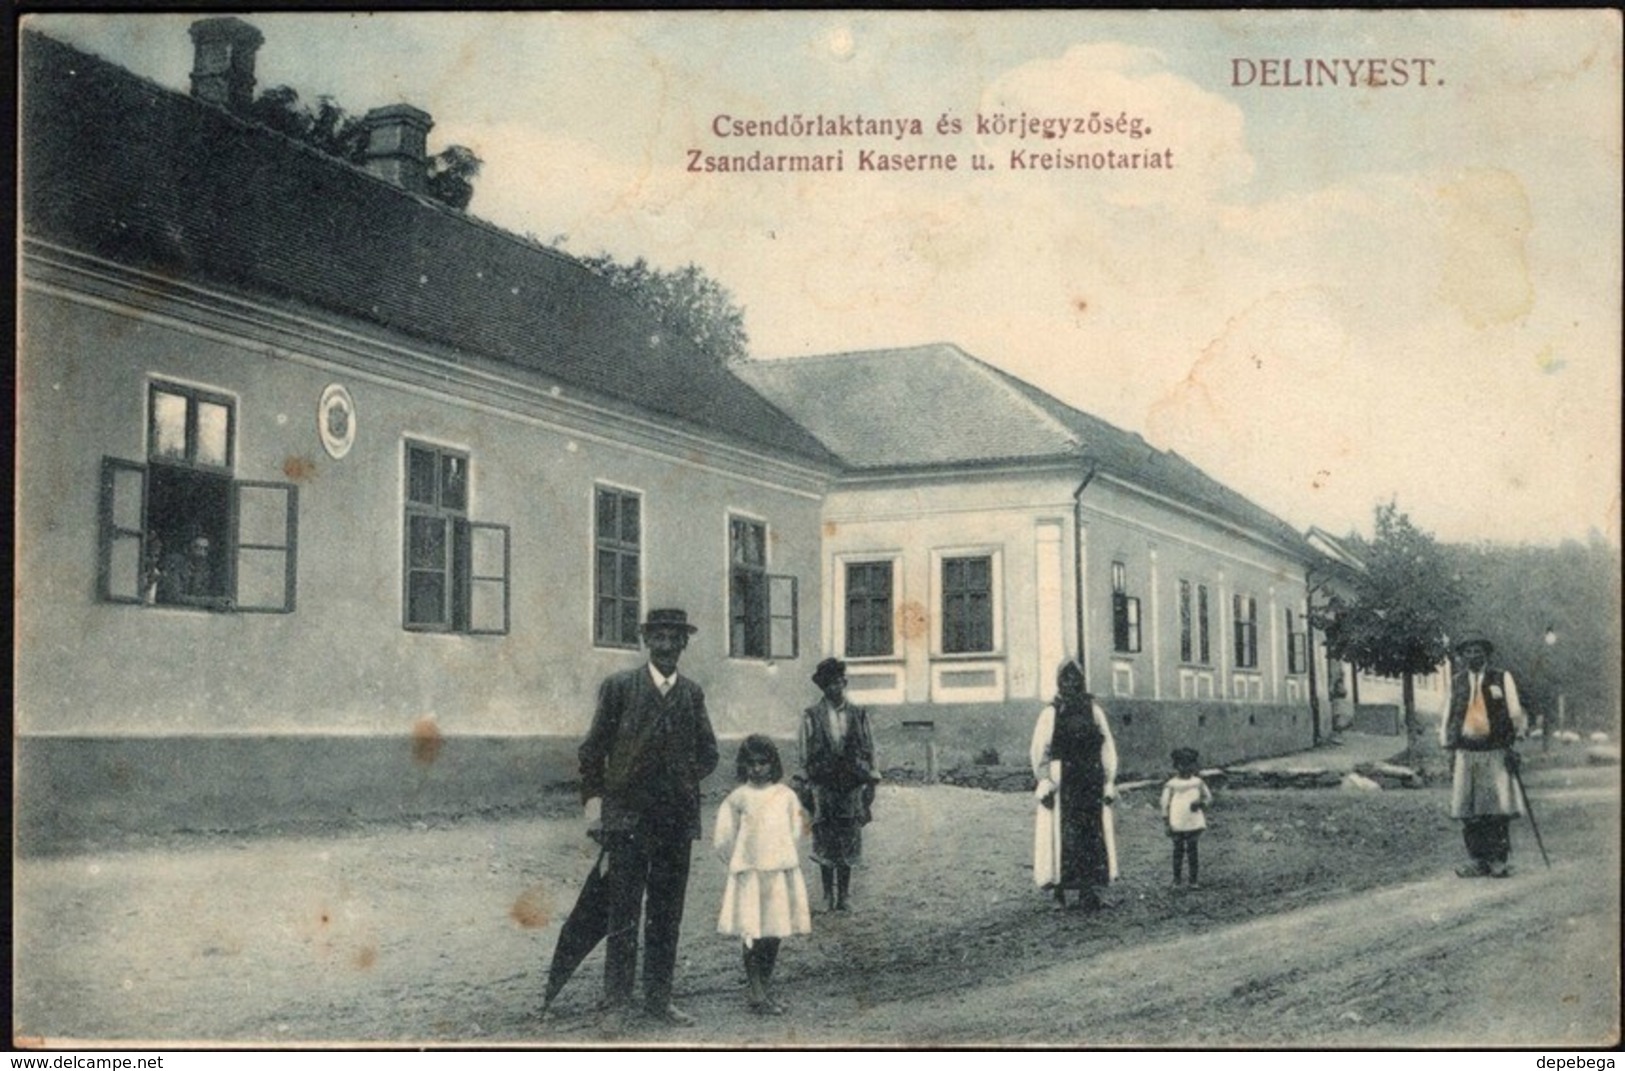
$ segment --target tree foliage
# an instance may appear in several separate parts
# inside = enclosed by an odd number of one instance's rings
[[[1448,547],[1466,592],[1463,621],[1485,632],[1496,645],[1495,662],[1514,673],[1523,705],[1535,717],[1556,726],[1558,694],[1564,695],[1567,726],[1577,729],[1619,731],[1621,648],[1619,611],[1620,557],[1614,548],[1598,537],[1584,544],[1572,540],[1557,546],[1511,546],[1488,544]]]
[[[1465,600],[1453,559],[1429,534],[1417,528],[1391,501],[1376,510],[1374,539],[1356,541],[1356,549],[1367,569],[1352,579],[1352,597],[1331,599],[1329,607],[1318,615],[1317,625],[1324,631],[1328,653],[1361,669],[1392,677],[1431,672],[1447,655],[1446,636],[1457,628]]]
[[[331,96],[323,95],[312,105],[303,104],[295,90],[286,86],[276,86],[261,92],[248,108],[248,116],[263,125],[339,159],[360,166],[364,161],[368,135],[362,121],[346,112]],[[427,159],[427,191],[430,196],[456,209],[465,209],[472,199],[473,182],[483,163],[473,150],[454,144]]]
[[[744,325],[744,310],[735,302],[730,292],[694,263],[668,272],[654,268],[642,256],[629,264],[617,260],[605,252],[592,257],[582,258],[582,262],[654,315],[669,330],[691,341],[704,357],[723,364],[749,359],[748,338]]]
[[[1392,501],[1376,510],[1374,538],[1368,542],[1357,539],[1355,549],[1367,568],[1352,578],[1350,598],[1333,598],[1326,609],[1317,612],[1316,624],[1324,631],[1329,657],[1351,663],[1357,668],[1400,679],[1409,761],[1420,768],[1430,765],[1429,750],[1422,742],[1423,729],[1415,707],[1414,676],[1431,672],[1447,656],[1449,631],[1457,629],[1464,600],[1461,582],[1450,556],[1429,534],[1416,527]]]

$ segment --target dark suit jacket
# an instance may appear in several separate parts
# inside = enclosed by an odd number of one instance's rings
[[[663,837],[697,839],[700,832],[700,782],[717,767],[718,749],[700,685],[679,675],[666,697],[659,695],[647,664],[606,678],[600,688],[594,721],[579,751],[582,802],[597,796],[602,799],[602,826],[606,833],[641,831]]]
[[[868,800],[872,798],[872,786],[876,782],[874,745],[866,708],[850,703],[846,704],[846,731],[842,739],[835,740],[830,731],[826,704],[820,702],[804,710],[800,737],[803,768],[814,801],[812,809],[815,822],[834,819],[868,823],[870,816]]]

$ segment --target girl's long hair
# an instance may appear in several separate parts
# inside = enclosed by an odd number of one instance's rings
[[[741,742],[736,759],[736,774],[738,782],[748,781],[747,767],[751,762],[759,758],[764,758],[769,761],[772,782],[777,783],[783,780],[783,766],[778,748],[770,738],[762,734],[753,734],[748,736]]]

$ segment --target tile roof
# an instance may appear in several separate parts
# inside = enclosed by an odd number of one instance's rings
[[[1310,553],[1301,533],[1211,477],[1175,452],[1158,450],[1139,436],[1072,407],[1021,380],[980,361],[949,343],[915,347],[746,363],[737,371],[761,393],[809,430],[852,470],[891,471],[903,468],[950,467],[998,462],[1071,460],[1175,500],[1252,531],[1301,556]]]
[[[832,461],[818,442],[722,367],[684,351],[688,348],[580,263],[333,159],[217,107],[173,91],[35,32],[21,39],[21,217],[24,234],[187,282],[215,286],[376,324],[471,358],[493,358],[557,382],[822,465]]]
[[[946,343],[903,349],[853,353],[819,357],[746,362],[736,367],[737,374],[815,435],[846,465],[857,470],[967,464],[1077,456],[1074,434],[1015,392],[999,389],[993,370]]]

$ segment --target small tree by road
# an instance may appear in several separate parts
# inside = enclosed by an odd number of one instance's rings
[[[1419,769],[1427,767],[1437,751],[1425,742],[1415,703],[1414,676],[1432,672],[1448,655],[1447,634],[1457,622],[1466,599],[1452,562],[1433,537],[1415,526],[1393,501],[1376,510],[1374,539],[1357,547],[1367,569],[1352,580],[1352,595],[1334,600],[1317,615],[1330,657],[1351,663],[1355,668],[1401,679],[1408,762]]]

